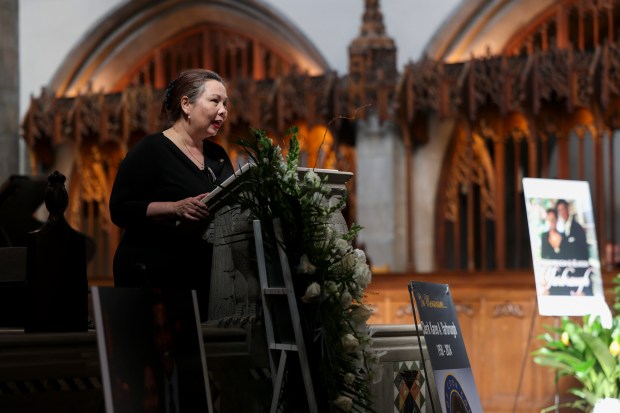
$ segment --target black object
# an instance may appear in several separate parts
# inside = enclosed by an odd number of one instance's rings
[[[25,247],[27,242],[27,234],[41,227],[44,223],[32,217],[34,213],[44,201],[44,196],[47,185],[46,180],[32,177],[17,175],[12,175],[0,188],[0,247]]]
[[[0,248],[0,264],[3,268],[0,272],[0,327],[22,328],[24,321],[25,286],[26,272],[26,247],[8,247],[4,248]]]
[[[43,332],[86,331],[88,323],[86,237],[72,228],[63,216],[68,204],[68,195],[64,184],[66,177],[55,170],[48,178],[49,185],[45,194],[45,204],[50,213],[48,220],[39,230],[29,233],[27,240],[25,332]]]
[[[24,324],[24,313],[26,273],[26,254],[27,234],[41,227],[43,223],[33,217],[34,213],[43,202],[47,181],[43,179],[19,175],[12,175],[0,186],[0,264],[1,268],[0,275],[0,327],[23,328]]]

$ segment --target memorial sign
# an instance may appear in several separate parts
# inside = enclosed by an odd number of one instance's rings
[[[409,290],[418,312],[420,324],[426,344],[441,406],[441,411],[445,413],[482,413],[482,408],[462,336],[450,290],[448,284],[440,284],[411,281]]]

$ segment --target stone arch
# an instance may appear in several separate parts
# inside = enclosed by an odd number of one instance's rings
[[[594,2],[590,0],[476,0],[463,2],[440,27],[425,48],[425,54],[434,59],[451,63],[469,60],[473,56],[495,55],[500,54],[511,55],[555,48],[566,48],[572,45],[577,51],[590,50],[607,43],[614,44],[617,30],[620,25],[620,5],[615,2]]]
[[[514,34],[522,30],[537,16],[558,0],[473,0],[463,2],[438,29],[425,48],[424,53],[432,59],[444,61],[450,63],[469,60],[473,56],[482,56],[488,54],[498,54],[503,50],[504,46]]]
[[[597,2],[589,0],[564,0],[557,1],[530,21],[524,29],[514,33],[504,46],[503,54],[513,55],[523,53],[531,53],[536,50],[546,50],[550,48],[566,48],[570,46],[578,51],[593,50],[606,44],[612,45],[616,43],[617,29],[620,25],[620,5],[616,2]]]
[[[181,37],[185,32],[207,27],[220,32],[242,35],[251,40],[253,46],[258,49],[276,54],[284,64],[297,67],[301,71],[315,76],[329,70],[327,62],[318,51],[298,29],[276,11],[259,2],[249,1],[219,0],[204,1],[196,0],[168,0],[160,2],[129,1],[113,11],[87,33],[82,41],[73,49],[53,76],[50,87],[59,96],[74,96],[82,92],[91,84],[94,91],[111,92],[115,86],[123,84],[123,77],[128,70],[157,57],[149,56],[172,39]],[[205,41],[206,48],[210,42]]]

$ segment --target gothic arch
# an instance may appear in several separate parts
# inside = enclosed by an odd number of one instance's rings
[[[113,11],[87,33],[84,38],[69,54],[53,77],[50,86],[57,96],[74,96],[82,92],[91,84],[94,91],[107,93],[122,84],[128,69],[135,68],[151,59],[150,53],[159,49],[172,39],[183,37],[183,33],[201,28],[206,33],[227,33],[231,36],[242,36],[250,41],[255,50],[255,58],[259,59],[261,50],[275,54],[284,65],[297,67],[299,71],[314,75],[318,75],[329,70],[326,60],[298,29],[276,11],[258,1],[212,0],[166,0],[157,2],[149,1],[128,1]],[[214,37],[204,37],[204,48],[213,44]],[[258,71],[254,75],[269,75]],[[166,82],[162,77],[159,82]]]
[[[478,133],[474,131],[465,119],[461,119],[454,128],[443,166],[437,193],[437,205],[436,226],[438,233],[436,240],[436,256],[437,268],[448,269],[470,269],[486,267],[489,258],[481,255],[475,256],[475,252],[486,251],[488,249],[479,248],[480,244],[486,245],[489,241],[484,235],[490,232],[485,228],[495,220],[495,178],[492,160],[486,146],[484,138]],[[483,234],[477,239],[473,239],[474,234]],[[477,226],[475,232],[473,226]]]
[[[578,51],[592,50],[607,44],[612,45],[617,42],[617,29],[620,25],[620,3],[613,0],[600,1],[588,0],[565,0],[557,1],[533,19],[524,30],[513,33],[512,37],[505,44],[503,53],[508,55],[523,54],[530,54],[536,50],[544,51],[553,48],[563,48],[572,47]]]
[[[474,56],[482,56],[488,54],[498,54],[503,50],[504,46],[514,34],[528,27],[529,23],[558,0],[472,0],[461,2],[459,6],[439,28],[426,46],[424,54],[433,59],[451,63],[469,60]]]
[[[597,1],[591,0],[472,0],[463,2],[440,27],[425,48],[425,54],[430,58],[450,63],[466,61],[475,56],[528,53],[538,50],[573,47],[578,51],[591,50],[604,44],[613,44],[617,42],[617,29],[620,25],[620,4],[614,0]]]

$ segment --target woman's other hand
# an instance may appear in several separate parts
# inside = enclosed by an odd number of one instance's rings
[[[207,219],[209,216],[208,208],[206,204],[200,201],[208,194],[206,193],[194,197],[190,197],[173,203],[173,213],[179,220],[196,221]]]
[[[158,220],[174,218],[177,222],[190,221],[198,221],[207,219],[209,216],[208,208],[206,204],[200,201],[209,193],[205,193],[193,197],[189,197],[175,202],[153,202],[148,205],[147,210],[147,217]]]

